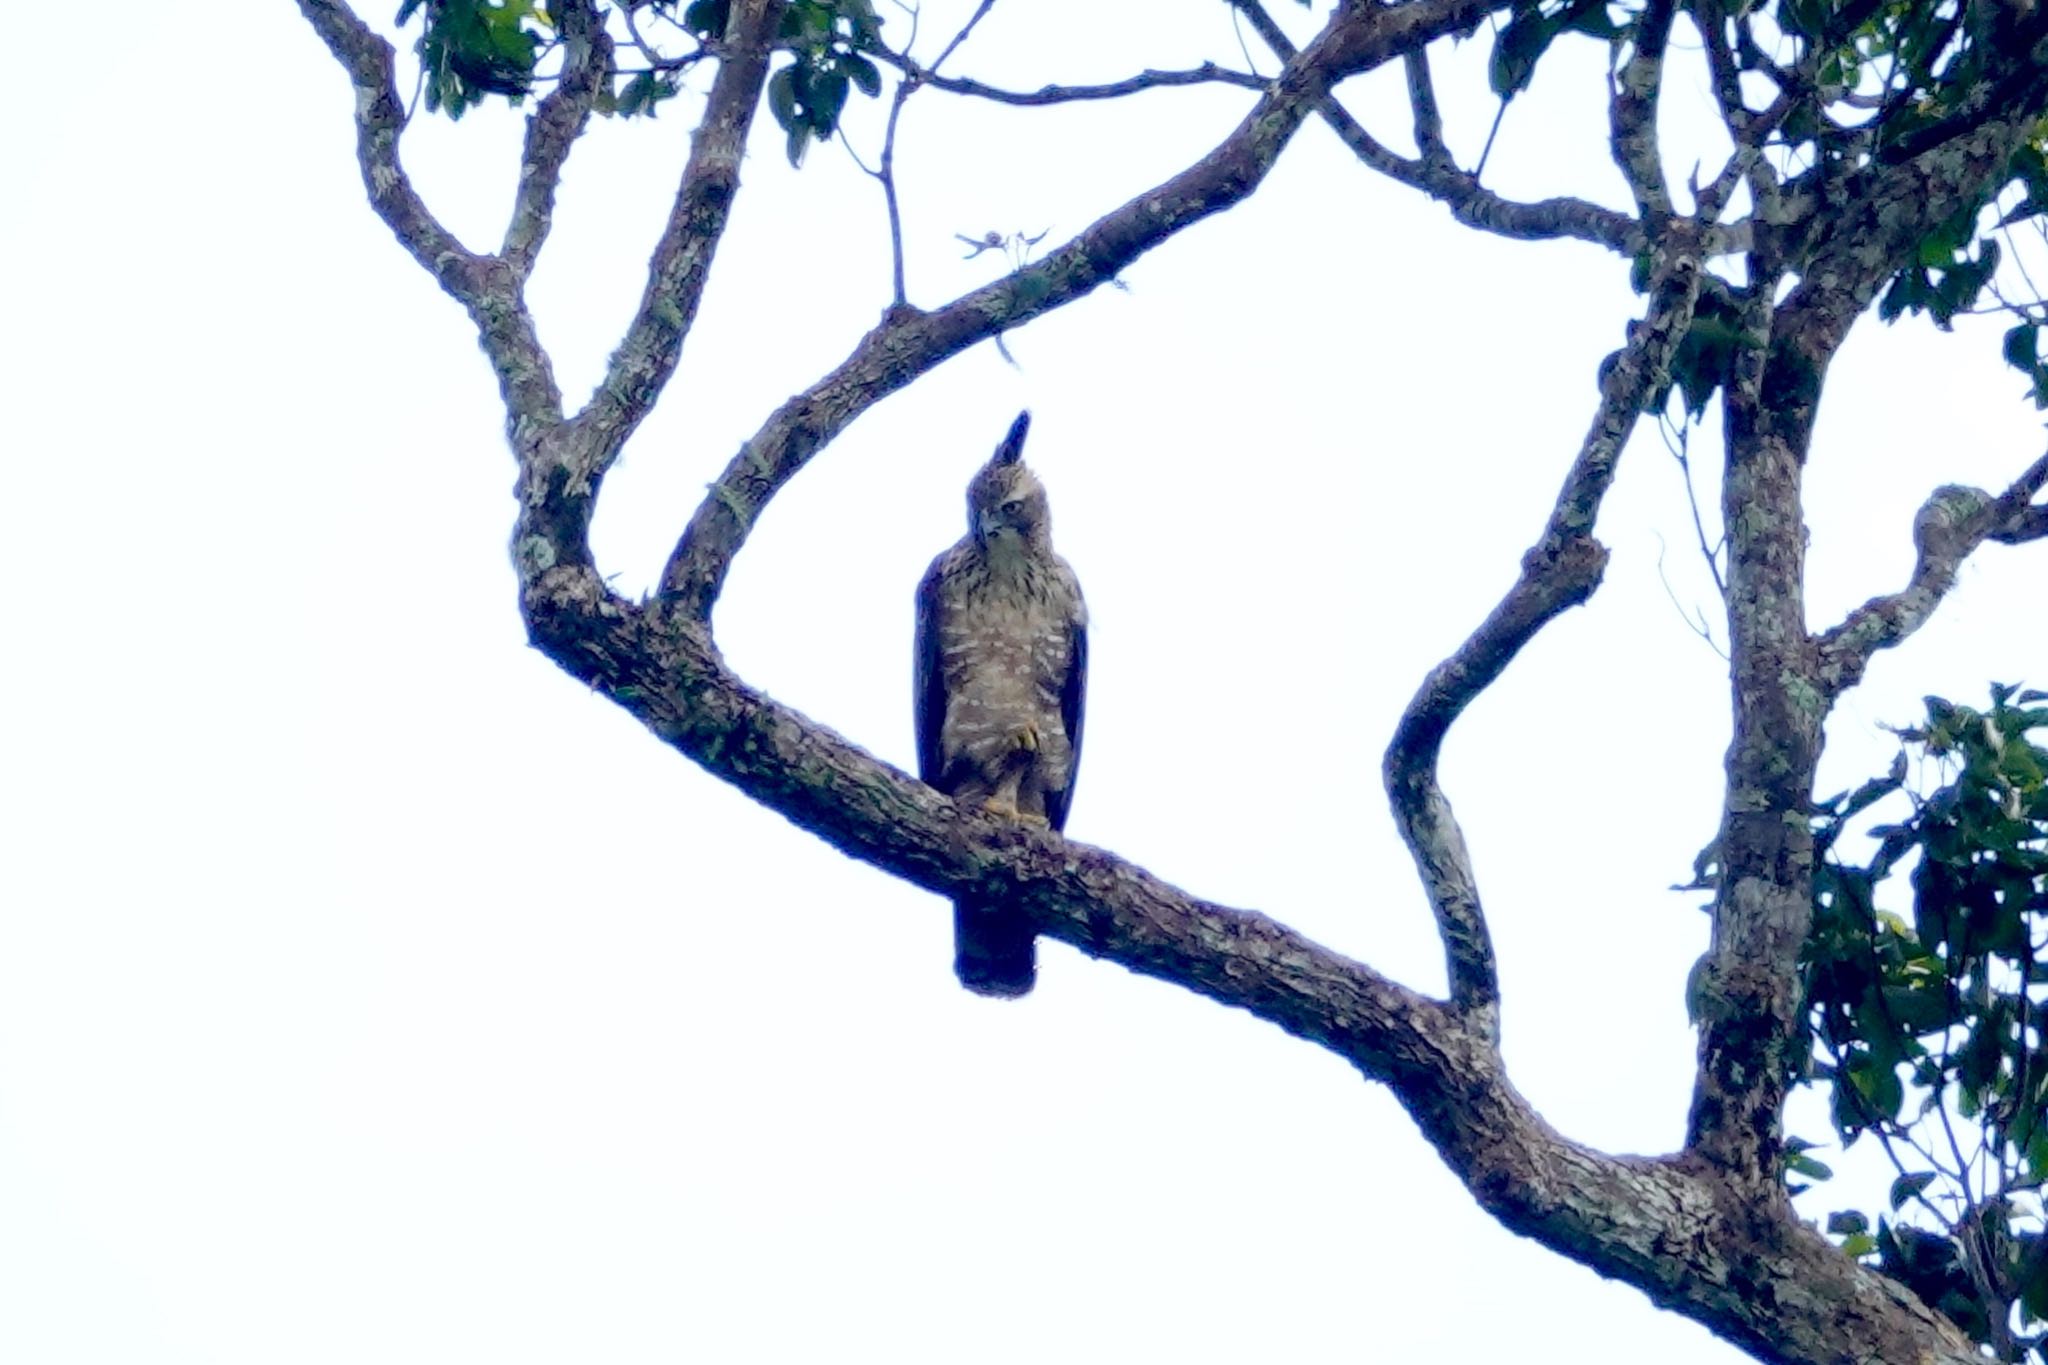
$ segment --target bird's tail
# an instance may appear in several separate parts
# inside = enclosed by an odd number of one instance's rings
[[[984,903],[955,901],[956,974],[964,987],[976,993],[997,998],[1014,998],[1030,992],[1035,980],[1035,942],[1029,923],[1018,911]]]

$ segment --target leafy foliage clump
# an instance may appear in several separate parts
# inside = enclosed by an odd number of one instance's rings
[[[423,27],[415,49],[421,63],[427,110],[443,111],[455,119],[493,93],[517,101],[530,92],[548,28],[535,0],[403,0],[396,19],[402,26],[424,9]]]
[[[1821,804],[1817,819],[1813,926],[1801,961],[1813,1049],[1810,1083],[1828,1086],[1834,1129],[1845,1147],[1869,1135],[1879,1142],[1896,1170],[1885,1214],[1838,1211],[1827,1225],[1851,1254],[1871,1259],[2008,1361],[2040,1360],[2048,1328],[2048,1230],[2040,1193],[2048,1171],[2048,976],[2038,960],[2048,941],[2048,747],[2048,693],[1993,686],[1988,710],[1929,697],[1926,722],[1901,733],[1902,751],[1888,774]],[[1910,917],[1879,904],[1881,886],[1902,874],[1911,888]],[[1858,817],[1898,798],[1910,805],[1904,819],[1867,828]],[[1796,1143],[1789,1168],[1812,1179],[1829,1173]],[[1850,857],[1848,836],[1859,830],[1875,845],[1865,859]],[[1942,778],[1924,794],[1908,775],[1932,767]]]
[[[553,79],[546,60],[560,45],[554,18],[539,0],[402,0],[396,22],[423,21],[414,49],[420,61],[426,108],[456,118],[494,94],[515,103]],[[772,76],[767,90],[768,108],[786,134],[789,159],[797,165],[810,141],[832,137],[852,89],[876,97],[882,90],[882,74],[871,54],[882,51],[881,22],[870,0],[793,0],[783,9],[777,45],[790,58]],[[620,26],[614,42],[628,61],[612,68],[596,107],[605,114],[626,117],[657,114],[660,104],[682,92],[684,76],[701,61],[717,56],[730,16],[730,0],[626,0],[596,8],[605,21]]]

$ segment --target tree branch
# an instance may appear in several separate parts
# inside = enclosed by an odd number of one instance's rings
[[[2048,483],[2048,454],[2025,470],[1998,498],[1974,488],[1950,484],[1935,490],[1921,507],[1913,523],[1916,563],[1907,586],[1899,592],[1870,599],[1818,639],[1820,683],[1829,697],[1837,696],[1858,682],[1876,651],[1897,645],[1926,623],[1953,585],[1961,563],[1988,539],[2014,543],[2048,536],[2048,507],[2031,503]]]
[[[783,404],[733,459],[691,519],[662,574],[660,594],[671,607],[699,620],[707,618],[732,560],[764,507],[811,456],[866,408],[962,350],[1083,296],[1175,233],[1242,200],[1258,186],[1298,127],[1338,75],[1371,66],[1472,21],[1502,0],[1437,0],[1387,9],[1352,5],[1339,7],[1318,39],[1291,60],[1235,131],[1193,166],[1108,214],[1049,255],[929,313],[895,307],[833,372]]]
[[[1628,184],[1637,207],[1637,218],[1653,237],[1674,212],[1656,137],[1656,108],[1662,82],[1664,52],[1675,13],[1674,0],[1649,0],[1635,23],[1631,58],[1622,68],[1609,100],[1611,156]]]
[[[557,86],[539,101],[527,124],[513,213],[499,255],[522,283],[530,276],[537,256],[549,232],[562,169],[571,148],[585,129],[598,93],[612,65],[612,44],[589,0],[565,0],[555,11],[568,53]]]
[[[1682,1311],[1763,1360],[1810,1363],[1846,1359],[1968,1362],[1971,1349],[1955,1328],[1884,1277],[1857,1264],[1780,1208],[1757,1208],[1692,1159],[1611,1156],[1563,1139],[1528,1106],[1505,1076],[1497,1050],[1466,1013],[1425,998],[1267,918],[1196,899],[1108,852],[964,808],[738,680],[717,655],[705,623],[616,597],[590,565],[558,565],[526,580],[521,603],[534,642],[570,673],[611,697],[684,755],[840,850],[940,895],[1008,901],[1043,935],[1256,1016],[1349,1060],[1366,1078],[1387,1084],[1449,1167],[1502,1224]],[[1780,1297],[1792,1286],[1808,1309],[1787,1313]]]
[[[931,64],[931,68],[934,72],[964,44],[978,25],[984,20],[993,8],[995,0],[980,0],[976,8]]]
[[[1420,160],[1426,163],[1447,166],[1453,164],[1443,133],[1441,113],[1437,101],[1426,49],[1404,54],[1404,69],[1413,119],[1413,133]]]
[[[1782,215],[1753,257],[1734,375],[1725,392],[1727,458],[1721,512],[1729,543],[1728,610],[1734,724],[1719,845],[1722,857],[1712,942],[1694,989],[1699,1054],[1687,1145],[1760,1198],[1781,1198],[1782,1105],[1789,1079],[1804,1061],[1797,960],[1811,923],[1813,847],[1810,813],[1824,720],[1834,700],[1886,631],[1884,612],[1874,613],[1828,662],[1805,626],[1803,474],[1822,386],[1834,354],[1887,278],[1912,259],[1930,230],[1979,202],[2039,113],[2025,107],[1917,161],[1898,166],[1873,165],[1826,183],[1829,212]],[[1798,270],[1799,282],[1772,308],[1777,269]],[[1928,518],[1938,540],[1946,533],[1946,513]],[[1920,609],[1908,601],[1897,624]]]
[[[1104,852],[965,809],[747,686],[726,668],[712,640],[709,611],[753,520],[814,452],[866,408],[966,347],[1085,294],[1169,236],[1251,193],[1310,111],[1329,112],[1332,83],[1472,24],[1507,0],[1420,0],[1397,6],[1342,0],[1320,37],[1266,88],[1251,115],[1202,162],[1098,221],[1057,253],[929,314],[895,306],[835,372],[781,407],[722,475],[677,544],[655,603],[632,605],[611,592],[589,560],[588,509],[604,471],[673,371],[737,183],[737,164],[762,84],[776,0],[738,0],[718,77],[637,315],[602,387],[574,424],[535,397],[547,373],[519,293],[548,217],[538,174],[501,259],[469,255],[428,218],[398,170],[390,53],[335,0],[299,0],[362,91],[358,144],[373,202],[412,252],[471,310],[501,376],[522,482],[515,556],[529,637],[564,670],[601,690],[681,752],[843,851],[940,894],[1011,902],[1044,934],[1257,1015],[1327,1048],[1391,1087],[1445,1160],[1504,1224],[1646,1292],[1769,1360],[1968,1360],[1968,1342],[1900,1289],[1844,1257],[1711,1151],[1658,1160],[1608,1156],[1563,1140],[1517,1096],[1500,1064],[1489,1007],[1493,974],[1476,896],[1438,911],[1453,964],[1453,1003],[1434,1002],[1261,916],[1201,901]],[[1590,531],[1625,438],[1687,321],[1700,284],[1705,229],[1685,220],[1657,224],[1661,261],[1647,318],[1603,375],[1601,410],[1517,584],[1470,642],[1424,683],[1388,756],[1389,783],[1440,874],[1432,896],[1449,903],[1471,886],[1455,824],[1436,787],[1435,758],[1449,723],[1548,619],[1594,590],[1604,553]],[[1820,376],[1789,349],[1751,397],[1788,398],[1804,422]],[[1739,565],[1774,588],[1785,565],[1769,558],[1798,527],[1772,521],[1734,552]],[[2038,510],[2021,500],[2011,530],[2028,531]],[[1739,895],[1724,915],[1733,935],[1746,927]],[[1731,761],[1731,811],[1743,796]],[[1804,890],[1780,867],[1773,885]],[[1757,499],[1767,521],[1783,499]]]
[[[476,298],[478,260],[437,220],[416,193],[399,160],[399,143],[406,120],[395,86],[392,47],[363,23],[343,0],[298,0],[300,10],[349,76],[356,93],[357,156],[370,205],[402,245],[448,293],[468,306]]]
[[[1718,218],[1739,183],[1747,182],[1752,192],[1752,212],[1766,218],[1776,217],[1781,206],[1776,174],[1762,153],[1769,138],[1797,105],[1800,97],[1792,88],[1781,89],[1770,105],[1761,112],[1750,110],[1741,92],[1741,70],[1727,42],[1725,12],[1719,0],[1704,0],[1696,6],[1694,18],[1703,38],[1713,91],[1734,150],[1712,183],[1703,190],[1695,187],[1695,215],[1710,220]]]
[[[362,22],[342,0],[298,0],[301,11],[347,73],[356,93],[357,158],[372,207],[405,249],[468,311],[496,374],[511,423],[537,429],[560,422],[562,405],[549,358],[539,342],[523,298],[520,277],[494,257],[470,253],[428,210],[399,163],[398,146],[405,120],[395,88],[393,49]]]
[[[1466,706],[1492,684],[1527,643],[1551,620],[1591,596],[1602,576],[1608,554],[1591,533],[1623,448],[1650,395],[1661,387],[1679,341],[1686,333],[1702,281],[1701,261],[1695,250],[1669,253],[1642,321],[1630,327],[1630,341],[1604,369],[1601,403],[1540,537],[1523,558],[1520,577],[1476,632],[1426,678],[1403,714],[1384,759],[1383,774],[1397,826],[1417,865],[1444,943],[1453,1002],[1489,1040],[1497,1031],[1498,984],[1490,939],[1464,839],[1438,781],[1438,761],[1444,737]]]
[[[1418,146],[1424,155],[1415,159],[1405,158],[1379,143],[1332,94],[1319,101],[1316,111],[1351,152],[1372,169],[1444,203],[1461,224],[1519,240],[1575,239],[1590,242],[1628,256],[1640,253],[1646,240],[1640,227],[1626,215],[1575,198],[1559,197],[1532,203],[1508,200],[1483,187],[1477,175],[1459,169],[1443,150],[1433,99],[1415,104]],[[1295,56],[1295,46],[1259,0],[1229,0],[1276,56],[1287,62]],[[1406,52],[1412,95],[1423,50],[1418,46]]]
[[[596,487],[634,429],[645,418],[679,363],[683,342],[693,322],[738,188],[740,165],[767,73],[768,57],[784,6],[783,0],[734,0],[705,113],[693,135],[691,150],[674,203],[651,258],[643,297],[599,387],[575,421],[589,439],[584,450],[590,467],[572,472],[572,482]]]
[[[1269,82],[1255,74],[1238,71],[1209,62],[1187,70],[1148,70],[1116,82],[1085,85],[1047,84],[1033,91],[1007,90],[968,78],[940,76],[899,53],[883,50],[874,54],[915,82],[940,90],[1014,106],[1036,106],[1113,99],[1149,90],[1207,84],[1222,84],[1262,92]]]

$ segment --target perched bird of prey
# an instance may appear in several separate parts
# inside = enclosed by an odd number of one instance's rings
[[[920,778],[944,793],[1005,818],[1063,829],[1080,757],[1086,668],[1086,612],[1075,573],[1052,549],[1048,500],[1044,488],[1020,457],[1030,418],[1020,413],[999,448],[968,484],[968,534],[932,562],[917,591],[915,699]],[[965,987],[984,995],[1011,997],[1029,992],[1035,973],[1033,934],[1016,909],[961,899],[955,903],[956,973]]]

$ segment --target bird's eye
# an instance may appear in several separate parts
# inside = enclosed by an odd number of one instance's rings
[[[1004,500],[1000,505],[1002,511],[1009,512],[1014,512],[1022,508],[1026,499],[1020,497],[1015,497]]]

